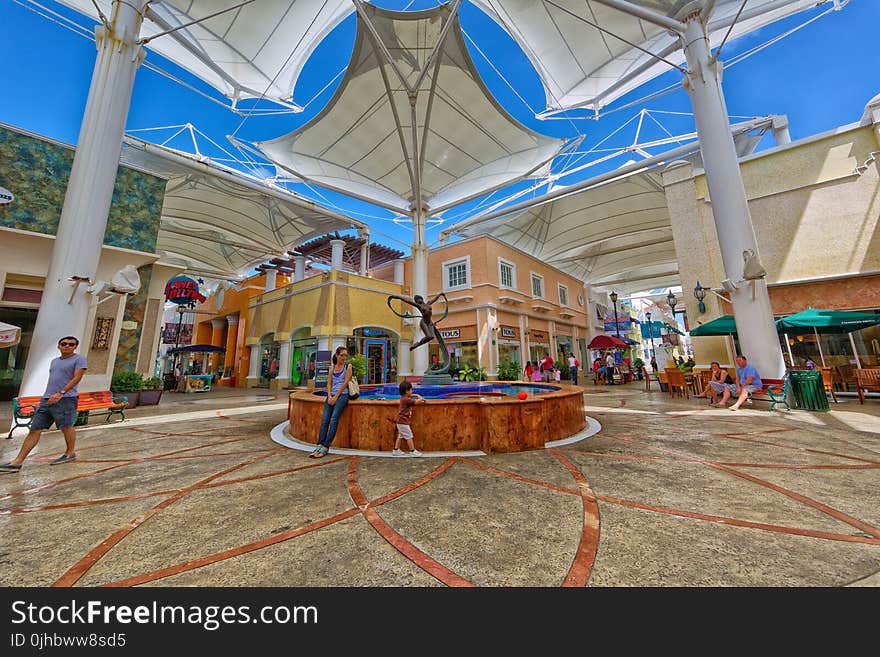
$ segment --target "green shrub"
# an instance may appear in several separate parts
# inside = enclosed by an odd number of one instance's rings
[[[113,376],[111,381],[110,388],[112,392],[126,393],[127,392],[138,392],[144,388],[144,379],[142,375],[136,372],[122,372]]]
[[[459,380],[470,382],[483,381],[487,380],[487,375],[483,367],[474,367],[468,364],[461,369],[459,373]]]
[[[352,367],[352,376],[354,376],[359,383],[363,383],[366,372],[366,367],[367,365],[365,356],[362,353],[349,358],[348,361]]]
[[[634,369],[641,371],[641,370],[645,365],[644,361],[640,358],[636,358],[633,362],[632,365]]]
[[[160,390],[162,387],[162,381],[157,377],[150,378],[144,379],[142,390]]]
[[[513,361],[511,362],[505,362],[499,365],[498,370],[498,379],[504,381],[512,381],[519,380],[520,376],[520,365],[518,361]]]

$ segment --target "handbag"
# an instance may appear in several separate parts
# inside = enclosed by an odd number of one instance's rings
[[[359,396],[359,386],[356,378],[352,375],[348,383],[349,400],[356,400]]]

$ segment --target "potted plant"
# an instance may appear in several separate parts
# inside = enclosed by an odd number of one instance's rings
[[[144,380],[141,374],[134,372],[128,371],[113,375],[110,386],[110,391],[127,397],[129,409],[137,407],[139,403],[139,394],[143,387]]]
[[[153,377],[144,380],[142,389],[139,394],[139,405],[158,405],[162,395],[162,381],[157,377]]]
[[[644,361],[640,358],[636,358],[633,362],[632,365],[636,372],[636,377],[637,375],[638,380],[643,380],[643,369],[645,365]]]

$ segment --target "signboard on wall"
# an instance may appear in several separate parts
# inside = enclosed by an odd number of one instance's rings
[[[8,190],[0,186],[0,205],[11,203],[14,201],[14,195]]]
[[[532,342],[545,342],[549,340],[549,334],[545,331],[531,329],[530,336]]]
[[[515,339],[517,336],[516,329],[513,327],[508,327],[502,326],[500,329],[502,338],[511,338]]]
[[[178,327],[177,322],[166,322],[164,327],[162,340],[163,344],[177,344],[176,336]],[[182,324],[179,344],[182,346],[192,344],[193,324]]]
[[[461,336],[461,328],[456,328],[454,329],[446,329],[440,330],[440,335],[444,340],[455,339],[459,339]]]
[[[324,389],[326,388],[332,362],[331,359],[333,354],[328,350],[318,350],[316,356],[316,366],[315,381],[314,385],[316,389]]]

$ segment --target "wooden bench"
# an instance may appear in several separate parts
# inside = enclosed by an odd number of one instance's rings
[[[864,404],[864,393],[867,391],[880,392],[880,368],[867,368],[865,369],[857,369],[853,370],[856,385],[859,398],[860,404]]]
[[[125,421],[124,410],[128,405],[128,399],[125,395],[115,396],[109,391],[101,392],[85,392],[79,394],[77,406],[78,422],[80,413],[90,413],[94,411],[105,411],[99,415],[106,414],[108,423],[114,414],[121,414],[121,419]],[[21,427],[30,427],[33,416],[41,401],[42,396],[26,396],[13,398],[13,416],[14,424],[6,438],[11,439],[15,429]]]

